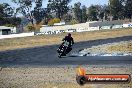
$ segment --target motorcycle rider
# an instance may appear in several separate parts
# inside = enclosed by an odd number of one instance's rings
[[[67,47],[71,47],[74,43],[74,41],[71,35],[71,33],[68,33],[67,37],[66,35],[65,38],[62,39],[62,41],[66,41],[69,42],[69,46]]]
[[[62,45],[66,42],[70,43],[69,44],[68,47],[66,51],[67,52],[63,54],[63,56],[67,56],[65,55],[67,54],[73,49],[71,47],[74,43],[74,41],[71,35],[71,33],[67,33],[69,34],[66,36],[64,36],[66,37],[61,40],[64,41]]]

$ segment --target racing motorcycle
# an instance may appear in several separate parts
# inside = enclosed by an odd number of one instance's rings
[[[66,56],[66,54],[68,54],[72,49],[73,48],[69,47],[69,42],[65,41],[61,44],[61,46],[57,49],[58,55],[59,53],[58,57],[61,58],[62,56]],[[71,44],[71,46],[72,46],[72,45]]]

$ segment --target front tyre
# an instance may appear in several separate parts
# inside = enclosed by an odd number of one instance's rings
[[[60,52],[58,56],[60,59],[62,56]]]

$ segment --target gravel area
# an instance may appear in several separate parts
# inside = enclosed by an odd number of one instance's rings
[[[106,84],[108,85],[102,84],[87,84],[83,86],[79,86],[76,82],[76,78],[77,68],[79,66],[59,66],[55,67],[55,66],[50,67],[46,66],[48,67],[30,68],[2,68],[0,72],[0,88],[111,88],[109,87],[116,88],[132,88],[132,82],[128,84]],[[132,66],[128,65],[124,66],[108,66],[104,65],[100,66],[89,65],[91,66],[85,65],[87,66],[83,66],[87,72],[87,74],[130,74],[132,77]]]
[[[105,44],[96,46],[92,46],[91,48],[84,49],[79,52],[78,55],[81,56],[132,56],[132,40],[130,41],[124,41],[112,43]]]

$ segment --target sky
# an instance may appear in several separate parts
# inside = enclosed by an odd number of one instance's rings
[[[97,4],[101,5],[108,4],[108,0],[73,0],[68,4],[70,5],[74,5],[74,3],[79,2],[81,2],[82,5],[86,5],[86,7],[89,7],[92,3],[93,5]],[[12,0],[0,0],[0,3],[8,3],[10,5],[15,7],[16,5],[15,4],[10,1]],[[46,7],[48,2],[48,0],[43,0],[43,7]]]

